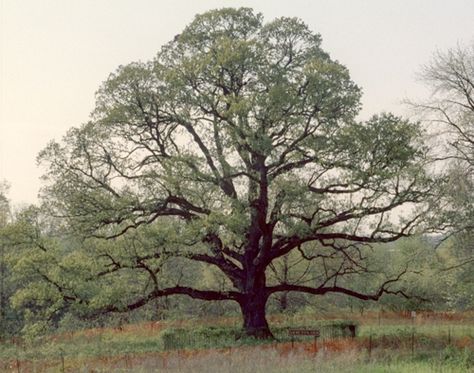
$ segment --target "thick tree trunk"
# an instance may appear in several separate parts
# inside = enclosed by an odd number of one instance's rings
[[[243,317],[243,330],[245,335],[261,339],[271,339],[273,336],[269,328],[265,313],[265,308],[267,300],[267,296],[262,292],[252,292],[243,298],[240,304]]]

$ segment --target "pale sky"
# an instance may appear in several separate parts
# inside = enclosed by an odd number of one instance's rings
[[[94,104],[94,94],[103,80],[119,66],[134,61],[151,59],[162,45],[176,35],[192,20],[194,15],[214,8],[248,6],[262,13],[267,21],[281,16],[297,16],[308,24],[312,30],[321,34],[324,48],[335,59],[347,66],[354,81],[364,89],[362,119],[380,111],[391,111],[399,115],[405,115],[409,112],[400,102],[405,98],[421,98],[428,93],[415,78],[422,64],[428,63],[433,52],[474,41],[474,0],[246,0],[25,0],[0,0],[0,181],[6,179],[11,185],[9,197],[14,204],[36,203],[42,171],[36,165],[36,155],[52,139],[60,139],[70,127],[79,125],[87,120]]]

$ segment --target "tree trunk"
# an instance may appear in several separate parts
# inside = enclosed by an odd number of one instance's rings
[[[267,296],[262,292],[252,292],[244,297],[240,304],[243,317],[243,330],[246,336],[254,337],[260,339],[272,339],[273,337],[266,319],[265,308],[267,300]]]
[[[282,312],[286,311],[288,307],[288,292],[284,291],[285,292],[282,292],[279,298],[279,311]]]

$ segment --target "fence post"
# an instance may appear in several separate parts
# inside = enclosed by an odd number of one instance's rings
[[[164,353],[163,352],[162,359],[162,365],[163,369],[167,369],[167,355]]]
[[[17,373],[21,373],[20,364],[18,348],[18,344],[16,344],[16,363]]]
[[[129,355],[127,352],[125,355],[125,366],[127,370],[131,368],[130,359]]]
[[[64,352],[61,348],[60,350],[60,354],[61,364],[61,372],[64,373],[65,371],[65,363]]]
[[[370,332],[369,337],[369,342],[368,351],[369,359],[371,358],[372,344],[372,335]]]
[[[412,357],[414,356],[414,352],[415,336],[415,327],[416,311],[411,311],[411,315],[410,313],[412,323],[412,327],[411,342],[411,351]]]

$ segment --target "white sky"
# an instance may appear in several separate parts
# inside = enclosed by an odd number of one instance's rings
[[[179,33],[195,14],[211,9],[227,6],[248,6],[263,13],[266,20],[281,16],[296,16],[304,20],[312,30],[322,35],[324,49],[349,68],[352,78],[364,90],[362,119],[382,110],[404,115],[407,111],[400,102],[405,97],[415,98],[425,96],[426,92],[416,80],[416,73],[437,49],[442,50],[474,40],[474,0],[251,0],[80,0],[0,0],[0,181],[5,178],[11,185],[10,197],[13,203],[36,203],[41,171],[36,165],[36,155],[53,138],[60,139],[68,128],[85,122],[94,105],[94,94],[100,84],[118,65],[137,60],[150,60],[162,45]]]

